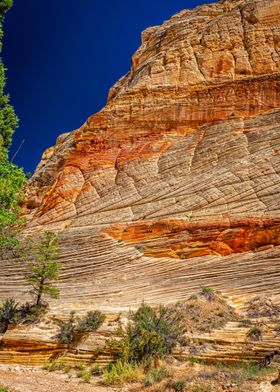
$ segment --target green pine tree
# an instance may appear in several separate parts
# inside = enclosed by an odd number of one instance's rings
[[[1,58],[0,61],[0,252],[3,253],[9,248],[18,245],[15,235],[19,227],[19,215],[20,213],[19,202],[22,197],[22,189],[26,179],[23,170],[19,168],[14,164],[9,161],[8,150],[11,144],[14,131],[18,126],[18,119],[13,108],[9,102],[9,95],[5,94],[4,91],[6,81],[5,74],[5,68]],[[2,50],[3,27],[4,15],[12,5],[12,0],[0,0],[0,50]]]
[[[59,294],[59,289],[54,286],[54,282],[58,280],[59,276],[59,272],[61,265],[57,260],[59,255],[57,250],[58,246],[58,240],[56,234],[49,232],[45,232],[41,237],[39,243],[35,243],[31,238],[31,248],[26,253],[28,258],[26,280],[27,284],[31,285],[31,293],[35,298],[35,305],[39,307],[42,305],[43,296],[48,296],[52,298],[58,298]]]

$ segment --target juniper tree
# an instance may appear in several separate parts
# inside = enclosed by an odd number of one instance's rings
[[[31,289],[30,293],[35,297],[35,305],[39,307],[42,303],[43,296],[48,296],[52,298],[58,298],[59,294],[59,289],[53,284],[59,279],[59,271],[62,265],[58,261],[58,239],[55,233],[49,232],[45,232],[37,243],[33,240],[31,240],[31,245],[26,253],[27,263],[27,271],[25,279],[27,284],[31,285]]]

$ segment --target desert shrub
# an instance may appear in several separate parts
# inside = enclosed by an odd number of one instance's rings
[[[146,375],[143,381],[144,386],[148,387],[160,382],[169,376],[169,372],[168,371],[165,367],[162,367],[158,369],[154,368],[150,369]]]
[[[90,382],[92,375],[90,371],[86,369],[84,369],[77,372],[77,377],[82,378],[86,383]]]
[[[14,298],[8,298],[2,302],[2,304],[0,308],[0,332],[4,334],[7,330],[10,324],[17,323],[18,321],[18,302],[17,304]]]
[[[260,327],[256,326],[254,326],[247,332],[246,336],[251,340],[257,341],[262,339],[263,333],[262,329]]]
[[[2,302],[0,309],[0,333],[5,333],[7,330],[10,324],[28,323],[37,322],[40,318],[45,312],[47,308],[47,305],[43,305],[38,306],[28,303],[22,304],[21,306],[12,298],[8,298]]]
[[[167,307],[161,306],[157,309],[153,309],[146,304],[142,304],[140,308],[135,312],[131,313],[130,317],[131,321],[125,330],[120,327],[119,334],[121,338],[120,341],[116,342],[119,348],[121,357],[124,362],[137,363],[145,363],[145,365],[151,364],[151,361],[164,357],[172,352],[172,350],[182,337],[185,329],[183,321],[183,315],[177,307]]]
[[[88,332],[93,332],[97,330],[103,323],[105,319],[105,315],[101,312],[97,310],[96,311],[92,311],[88,312],[86,316],[78,321],[78,324],[76,328],[77,332],[83,333]]]
[[[173,389],[177,392],[181,392],[185,391],[186,386],[186,382],[184,381],[174,381],[173,384]]]
[[[169,389],[171,389],[176,392],[184,392],[186,387],[186,381],[174,381],[172,380],[168,382],[166,386]]]
[[[12,390],[5,386],[0,386],[0,392],[12,392]]]
[[[240,320],[240,321],[238,326],[242,328],[245,327],[245,328],[248,327],[252,326],[252,321],[249,319],[244,319]]]
[[[72,311],[67,321],[57,320],[56,321],[59,326],[59,332],[56,336],[56,338],[60,343],[65,345],[70,346],[74,339],[75,327],[75,312]]]
[[[205,384],[206,383],[199,383],[199,384],[192,386],[190,390],[189,388],[189,392],[211,392],[211,388],[210,386]]]
[[[254,298],[246,303],[246,309],[248,316],[252,318],[267,317],[271,318],[272,317],[278,317],[280,314],[280,308],[277,304],[273,303],[272,299],[264,296],[258,296]]]
[[[143,377],[143,370],[139,367],[119,360],[115,363],[111,363],[108,367],[104,369],[103,374],[103,382],[107,385],[120,385],[128,383],[136,382],[140,381]]]
[[[59,371],[62,370],[66,372],[67,372],[70,370],[69,366],[67,366],[63,360],[55,360],[48,363],[43,366],[43,369],[48,371],[49,372]]]
[[[209,301],[212,301],[214,297],[214,289],[209,287],[202,287],[201,292],[201,294],[205,296]]]
[[[101,375],[103,371],[99,363],[96,363],[90,367],[90,372],[92,376],[97,376]]]
[[[214,289],[209,287],[202,287],[201,292],[203,293],[201,294],[214,293]]]
[[[225,370],[230,372],[229,375],[230,373],[231,382],[239,386],[240,386],[245,382],[249,380],[257,380],[272,374],[275,370],[272,368],[264,368],[260,367],[257,363],[245,362],[241,363],[238,363],[234,365],[224,365]]]
[[[220,375],[223,374],[227,378],[229,383],[235,384],[240,387],[244,382],[251,380],[257,380],[272,374],[276,370],[272,368],[262,368],[258,363],[252,362],[242,362],[234,364],[226,364],[219,362],[210,364],[216,368],[217,368],[217,372],[213,373],[213,372],[208,375],[212,380],[214,379],[218,381],[220,380]]]
[[[20,306],[18,310],[19,320],[24,323],[32,323],[38,321],[42,315],[46,312],[48,305],[44,303],[44,304],[37,305],[31,304],[27,302],[27,303],[24,304]]]
[[[16,390],[12,388],[5,386],[1,386],[0,384],[0,392],[16,392]]]
[[[197,363],[199,363],[199,358],[198,360],[195,356],[191,355],[190,355],[188,359],[191,365],[193,365]]]
[[[79,371],[82,371],[86,369],[86,364],[82,362],[77,362],[79,363],[75,363],[74,368]]]
[[[65,344],[69,347],[77,337],[78,338],[81,334],[89,332],[93,332],[99,328],[105,320],[105,316],[102,312],[98,311],[94,311],[92,312],[88,312],[84,318],[75,318],[75,312],[71,312],[67,321],[57,320],[56,321],[59,327],[59,333],[55,337],[61,344]]]

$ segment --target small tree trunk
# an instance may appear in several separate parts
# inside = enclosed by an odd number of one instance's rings
[[[42,296],[40,292],[37,296],[36,304],[37,308],[40,304],[41,302],[41,296]]]
[[[41,278],[38,290],[38,293],[36,303],[37,308],[40,304],[41,306],[41,301],[42,293],[44,285],[44,283],[45,279],[43,278]]]

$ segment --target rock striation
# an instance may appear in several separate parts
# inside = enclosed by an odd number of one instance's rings
[[[149,28],[142,33],[142,45],[134,55],[130,71],[110,89],[107,105],[98,113],[89,118],[81,128],[58,137],[56,144],[45,152],[27,188],[25,207],[27,219],[26,234],[34,234],[48,229],[59,232],[61,260],[63,267],[60,284],[61,300],[53,304],[53,311],[65,313],[72,309],[84,311],[95,306],[114,313],[137,306],[144,300],[152,304],[171,303],[186,299],[191,294],[204,286],[221,290],[237,308],[242,308],[245,301],[258,294],[266,294],[278,302],[280,298],[280,197],[280,0],[222,0],[190,10],[183,10],[161,25]],[[0,296],[14,295],[20,299],[26,290],[20,274],[20,266],[16,269],[11,261],[3,260],[1,269]]]

